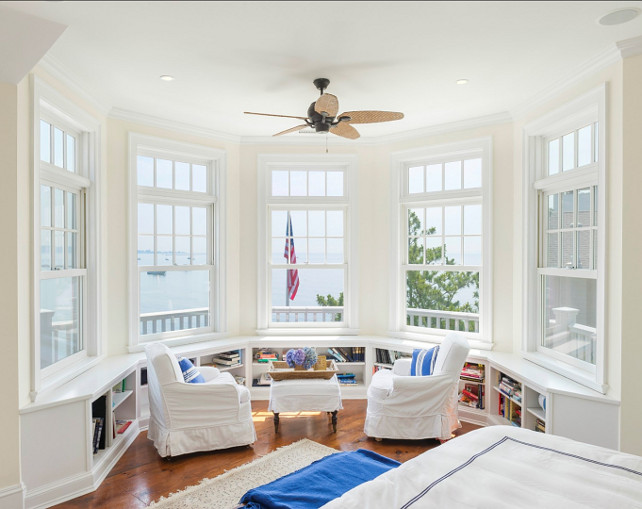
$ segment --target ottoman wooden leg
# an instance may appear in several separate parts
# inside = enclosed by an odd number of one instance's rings
[[[332,416],[331,420],[333,429],[333,433],[334,431],[336,434],[337,428],[337,412],[336,410],[332,412]]]
[[[274,412],[274,425],[275,433],[278,432],[279,422],[279,413]]]

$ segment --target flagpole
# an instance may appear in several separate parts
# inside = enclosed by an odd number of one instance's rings
[[[290,227],[291,221],[290,217],[290,213],[288,210],[287,214],[286,225],[286,244],[288,244],[288,248],[290,245],[290,239],[288,238],[288,234],[292,235],[291,234]],[[289,307],[289,291],[288,284],[289,272],[290,271],[286,270],[285,299],[285,303],[286,307]],[[288,256],[287,263],[290,264],[289,255],[289,249],[288,250]],[[288,318],[289,321],[289,315]]]

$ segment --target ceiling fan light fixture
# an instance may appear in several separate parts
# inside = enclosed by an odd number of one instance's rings
[[[635,18],[639,15],[641,11],[636,8],[622,8],[624,9],[619,9],[606,14],[598,19],[598,24],[605,26],[610,26],[622,24],[627,22]]]
[[[166,81],[173,81],[175,78],[173,76],[169,75],[161,75],[160,78],[161,80]]]
[[[468,84],[469,80],[467,79],[458,79],[457,81],[456,79],[456,84],[459,85],[463,85]]]

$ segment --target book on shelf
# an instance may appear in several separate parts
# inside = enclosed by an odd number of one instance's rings
[[[117,434],[123,434],[129,427],[132,423],[134,421],[130,420],[117,419],[115,429],[117,429]]]
[[[105,449],[104,442],[104,436],[103,432],[104,422],[104,417],[95,417],[94,422],[95,426],[94,426],[93,449],[93,453],[96,454],[99,449]],[[101,440],[103,445],[101,446]]]
[[[464,380],[483,382],[485,377],[485,366],[482,364],[478,364],[469,362],[465,362],[459,377]]]
[[[260,377],[257,379],[253,379],[253,386],[269,386],[271,383],[272,379],[268,372],[262,373]]]
[[[258,362],[263,363],[267,363],[267,362],[279,360],[279,357],[278,353],[273,352],[269,350],[260,350],[255,354],[255,358]]]
[[[466,383],[459,395],[459,403],[473,408],[484,409],[484,384]]]
[[[546,431],[546,429],[545,422],[540,419],[536,419],[535,431],[545,433]]]

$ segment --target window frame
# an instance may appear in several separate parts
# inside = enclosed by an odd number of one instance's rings
[[[317,335],[340,334],[351,335],[358,334],[358,282],[357,251],[358,242],[357,193],[356,181],[357,177],[357,156],[347,155],[322,155],[260,154],[258,158],[257,171],[257,213],[258,235],[257,333],[264,335]],[[272,240],[270,215],[273,209],[282,210],[343,210],[344,233],[344,264],[313,264],[309,268],[322,270],[343,267],[344,271],[344,301],[343,320],[338,327],[334,322],[272,322],[271,283],[272,272],[271,253]],[[271,175],[273,170],[333,171],[331,170],[343,170],[343,196],[271,196]],[[309,270],[306,263],[298,270]],[[278,264],[277,268],[285,268],[287,264]]]
[[[601,393],[606,393],[605,373],[606,369],[605,357],[606,333],[605,323],[606,231],[606,162],[607,158],[606,141],[608,130],[606,106],[607,85],[603,84],[598,87],[523,126],[523,162],[524,168],[522,212],[523,222],[523,249],[525,262],[522,275],[524,291],[522,335],[522,355],[527,359]],[[543,276],[548,274],[596,280],[596,337],[595,364],[592,368],[588,363],[541,346],[543,330],[544,304],[542,288]],[[543,202],[547,194],[572,191],[597,186],[597,261],[594,267],[587,269],[574,268],[572,275],[563,268],[558,269],[543,267],[545,243],[544,239],[545,209]],[[598,124],[598,134],[591,163],[565,171],[560,167],[555,175],[547,175],[548,155],[548,142],[590,124]],[[577,160],[577,136],[575,136],[575,160]],[[595,162],[595,149],[599,156]]]
[[[481,204],[482,212],[481,236],[482,242],[482,259],[480,267],[474,266],[475,271],[479,270],[480,287],[479,292],[479,333],[464,332],[473,347],[487,350],[492,348],[492,152],[492,137],[484,137],[393,153],[391,163],[391,268],[389,328],[393,336],[439,344],[450,330],[406,325],[406,273],[411,270],[433,270],[431,265],[407,264],[407,210],[414,207],[442,207],[452,205],[464,206],[470,204]],[[481,188],[465,188],[463,181],[460,190],[445,190],[444,172],[446,162],[463,160],[477,158],[482,159]],[[442,175],[442,191],[425,191],[421,193],[408,193],[408,168],[418,165],[426,166],[431,164],[443,164]],[[434,265],[442,271],[466,271],[471,265]]]
[[[32,400],[42,391],[62,384],[97,363],[102,353],[100,334],[101,327],[100,310],[100,245],[101,241],[100,198],[101,125],[99,121],[38,77],[32,75],[33,104],[31,132],[32,136],[33,185],[32,189],[33,205],[32,235],[33,249],[33,271],[31,319],[32,327],[32,346],[30,388],[30,396]],[[80,309],[79,324],[82,346],[81,350],[49,366],[41,367],[40,285],[42,280],[56,279],[66,277],[79,277]],[[77,248],[78,268],[43,271],[41,267],[41,185],[78,193],[77,214],[78,244]],[[41,138],[40,125],[41,119],[74,135],[75,167],[73,172],[67,169],[67,143],[64,143],[63,167],[41,160]]]
[[[222,338],[226,336],[227,320],[225,300],[226,285],[225,270],[226,230],[225,226],[226,154],[224,150],[131,132],[129,136],[129,188],[130,194],[129,227],[129,276],[130,297],[129,352],[141,352],[148,343],[160,342],[170,346]],[[165,205],[193,207],[206,207],[207,260],[203,265],[160,265],[152,266],[169,271],[209,270],[210,275],[209,304],[210,322],[207,327],[170,331],[152,334],[140,334],[140,272],[149,270],[149,266],[138,265],[138,203],[151,203]],[[138,155],[207,166],[209,177],[206,192],[189,191],[137,185],[137,161]],[[176,236],[172,227],[172,240]]]

